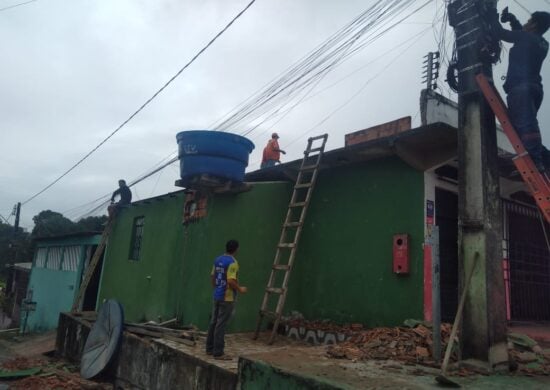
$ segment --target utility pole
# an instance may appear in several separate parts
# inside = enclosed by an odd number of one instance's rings
[[[458,158],[459,164],[459,253],[460,291],[467,290],[460,336],[462,360],[484,368],[489,372],[508,369],[507,332],[504,285],[502,266],[502,224],[495,117],[475,82],[475,75],[481,72],[492,81],[492,64],[500,53],[499,45],[491,37],[489,19],[496,14],[496,0],[455,0],[449,4],[449,22],[455,30],[459,94]],[[466,276],[475,266],[472,280],[469,286],[464,286]]]
[[[14,207],[14,212],[13,212],[15,216],[14,229],[14,234],[13,232],[14,237],[17,235],[19,227],[20,217],[21,204],[19,201]]]
[[[13,250],[13,259],[12,263],[15,264],[17,261],[19,245],[19,243],[17,240],[18,236],[18,232],[20,220],[20,217],[21,203],[19,202],[14,206],[13,213],[11,214],[15,215],[15,218],[13,234],[11,242],[11,247]]]

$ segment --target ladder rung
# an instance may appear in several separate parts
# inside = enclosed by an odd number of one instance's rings
[[[303,222],[288,222],[283,224],[284,227],[298,227],[303,225]]]
[[[298,207],[304,207],[306,204],[306,202],[297,202],[295,203],[291,203],[290,202],[289,207],[293,208]]]
[[[273,267],[274,270],[289,270],[290,268],[290,266],[285,264],[274,264]]]
[[[280,248],[293,248],[295,247],[295,243],[279,243],[278,246]]]
[[[276,318],[280,316],[275,312],[267,310],[260,310],[260,315],[264,316],[268,316]]]
[[[314,170],[318,168],[318,164],[313,164],[315,165],[304,166],[299,170],[303,171],[310,171]]]
[[[298,184],[293,188],[297,189],[306,188],[310,188],[312,185],[312,183],[301,183],[303,184]]]
[[[281,294],[285,291],[284,290],[283,288],[279,288],[267,287],[266,290],[267,293],[280,294]]]
[[[315,141],[315,140],[328,138],[328,135],[326,134],[321,135],[312,137],[309,138],[310,141]]]
[[[305,154],[307,154],[323,151],[324,148],[322,147],[316,147],[318,148],[314,148],[312,149],[306,150]]]

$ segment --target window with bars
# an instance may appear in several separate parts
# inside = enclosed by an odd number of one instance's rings
[[[134,218],[132,233],[132,235],[129,258],[131,260],[135,260],[135,261],[139,260],[142,244],[143,231],[144,227],[144,218],[145,217],[142,216]]]

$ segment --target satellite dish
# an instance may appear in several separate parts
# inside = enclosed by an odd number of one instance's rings
[[[124,322],[123,308],[119,302],[115,300],[109,300],[104,303],[99,312],[96,321],[92,327],[89,334],[82,354],[80,375],[84,378],[88,379],[92,378],[100,373],[109,363],[117,351],[123,330]]]

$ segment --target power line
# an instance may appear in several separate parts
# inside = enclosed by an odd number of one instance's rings
[[[420,40],[415,40],[398,54],[384,66],[383,70],[379,72],[369,79],[352,95],[345,101],[340,105],[332,111],[320,121],[301,134],[297,137],[290,141],[285,147],[288,147],[296,142],[311,132],[316,129],[327,121],[338,112],[354,100],[358,96],[362,93],[369,84],[376,79],[385,72],[390,67],[406,52]],[[426,29],[421,32],[421,36],[427,33],[430,29]],[[257,161],[251,165],[257,164],[259,162]],[[410,39],[405,42],[411,41]]]
[[[520,7],[527,13],[530,15],[531,15],[531,11],[530,11],[517,0],[514,0],[515,3]]]
[[[205,51],[239,18],[254,4],[256,0],[252,0],[220,31],[188,62],[173,76],[156,92],[132,114],[108,136],[82,158],[56,179],[41,190],[23,202],[22,201],[23,206],[50,188],[54,185],[88,158],[92,154],[97,150],[119,131],[148,105],[186,69]]]
[[[272,124],[261,132],[255,135],[254,140],[267,133],[278,123],[286,117],[296,106],[301,104],[315,97],[329,89],[337,85],[373,64],[392,52],[399,49],[411,41],[418,39],[429,31],[431,27],[425,29],[414,35],[383,53],[377,55],[377,57],[344,76],[320,90],[311,95],[305,97],[296,104],[291,107],[282,113],[281,117],[279,118]]]
[[[90,215],[107,205],[112,195],[112,191],[94,200],[61,212],[72,219],[77,220]],[[130,181],[128,186],[131,187],[145,179],[150,177],[149,173],[153,172],[153,174],[159,171],[160,166],[160,170],[178,160],[173,158],[173,155],[177,153],[177,149],[175,152],[169,154],[158,162],[151,168],[145,172],[139,175],[137,179]],[[168,164],[164,164],[167,159],[171,159]],[[73,218],[69,216],[73,214]],[[82,211],[87,208],[87,211]]]
[[[407,4],[403,2],[394,2],[391,4],[387,2],[383,4],[381,10],[371,9],[371,13],[375,15],[375,20],[366,21],[366,26],[362,27],[359,34],[355,34],[352,38],[344,42],[344,53],[339,57],[315,73],[305,82],[300,81],[305,75],[297,75],[295,80],[290,81],[291,84],[297,84],[287,95],[293,93],[296,89],[300,88],[304,89],[312,83],[318,84],[322,78],[328,71],[339,63],[346,61],[352,55],[356,53],[375,41],[383,35],[405,20],[419,11],[432,1],[429,0],[404,17],[398,20],[389,26],[378,24],[375,23],[381,21],[380,17],[398,4],[402,8],[394,9],[391,18],[395,19],[400,12],[414,3]],[[238,123],[242,123],[245,119],[249,121],[253,121],[263,113],[254,113],[255,117],[251,119],[252,113],[258,108],[252,108],[252,112],[241,114],[241,118],[236,119],[231,125],[235,126]],[[240,134],[247,135],[272,118],[273,116],[278,115],[281,108],[277,108],[274,112],[267,114],[267,118],[260,122],[250,129]],[[364,39],[351,50],[347,50],[368,30],[374,30],[371,34]],[[290,109],[283,112],[283,116],[286,116],[290,110],[294,108],[304,100],[313,88],[297,101]],[[274,97],[269,97],[266,103],[260,103],[260,106],[268,103]],[[356,18],[350,25],[356,22],[360,18]],[[311,71],[307,69],[303,72],[306,74]],[[317,75],[321,75],[320,79],[315,79]],[[284,96],[278,100],[288,98],[289,97]],[[230,125],[225,120],[226,127]],[[267,112],[272,109],[267,108]],[[267,89],[273,89],[273,86]],[[288,104],[284,102],[283,106]],[[260,100],[263,98],[260,95]],[[283,75],[282,79],[286,76]],[[335,39],[334,37],[330,39]]]
[[[298,83],[303,78],[305,73],[315,71],[314,61],[321,54],[351,32],[361,23],[360,34],[355,33],[351,38],[346,40],[324,59],[318,61],[317,68],[325,63],[321,69],[314,73],[310,79],[300,84],[292,86],[285,96],[291,95],[295,96],[295,91],[302,90],[313,84],[309,91],[287,110],[283,111],[281,115],[286,116],[292,109],[307,99],[309,94],[322,79],[326,72],[338,63],[348,59],[357,52],[373,42],[430,3],[432,0],[427,1],[406,16],[396,21],[389,28],[381,24],[384,16],[394,7],[389,19],[394,19],[400,13],[414,3],[414,1],[404,2],[394,0],[390,1],[380,2],[363,13],[341,29],[295,65],[290,67],[278,77],[273,80],[224,116],[222,123],[227,123],[228,119],[246,110],[247,114],[241,117],[236,121],[241,121],[248,117],[262,106],[257,106],[253,99],[263,96],[267,96],[268,101],[274,97],[269,94],[280,92],[276,88],[289,89],[283,85],[291,76],[295,76],[294,83]],[[177,156],[166,163],[132,182],[129,186],[137,184],[177,161]],[[361,92],[371,79],[349,100],[332,112],[323,122],[346,105]],[[84,214],[80,218],[94,213],[107,205],[108,199]],[[352,46],[368,30],[373,30],[371,35],[359,43],[356,47],[351,50]],[[382,56],[390,52],[409,41],[410,39],[386,52]],[[275,112],[269,115],[268,119],[282,111],[279,107]],[[339,81],[324,89],[323,91],[337,84]],[[108,195],[97,200],[107,199]],[[283,107],[289,103],[283,103]],[[328,59],[332,60],[326,64]],[[420,33],[425,33],[427,29]],[[310,97],[317,95],[321,91]]]
[[[316,83],[335,67],[354,54],[406,19],[409,15],[386,29],[384,23],[395,18],[406,9],[413,5],[414,1],[404,1],[388,0],[376,3],[334,34],[317,48],[264,88],[254,94],[228,113],[214,128],[220,130],[228,130],[239,125],[245,121],[250,123],[262,116],[275,109],[274,105],[286,99],[293,99],[312,83]],[[414,11],[412,15],[432,1],[430,0]]]
[[[4,11],[18,7],[31,3],[38,1],[39,0],[32,0],[28,1],[13,5],[2,8],[0,8],[0,12],[3,11]]]

